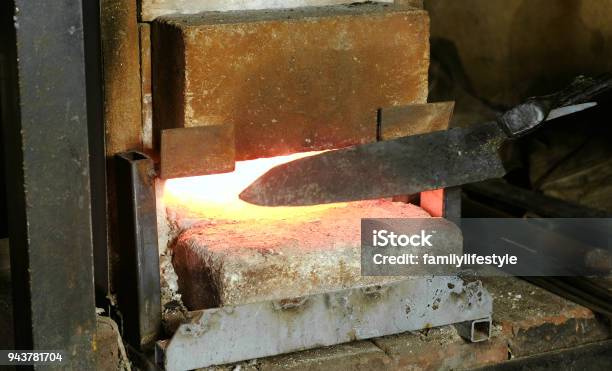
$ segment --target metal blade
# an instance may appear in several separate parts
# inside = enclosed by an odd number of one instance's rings
[[[241,193],[239,198],[254,204],[270,206],[293,205],[308,205],[370,199],[413,193],[468,183],[501,176],[506,173],[498,154],[498,148],[507,137],[495,121],[466,128],[458,128],[351,147],[297,160],[275,167],[263,175]]]
[[[588,102],[585,103],[567,106],[558,108],[551,110],[546,118],[546,121],[552,120],[561,117],[582,111],[597,105],[597,102]]]

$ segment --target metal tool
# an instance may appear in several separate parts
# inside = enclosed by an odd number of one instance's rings
[[[458,128],[351,147],[300,159],[273,168],[259,178],[239,195],[241,199],[254,204],[270,206],[293,205],[308,205],[370,199],[415,193],[427,190],[450,187],[503,176],[506,172],[498,151],[504,142],[527,134],[548,120],[577,112],[594,106],[592,99],[612,89],[612,76],[605,76],[597,79],[578,77],[570,86],[559,92],[545,96],[532,98],[501,115],[497,120],[464,128]]]

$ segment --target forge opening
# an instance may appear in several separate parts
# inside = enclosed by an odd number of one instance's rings
[[[427,218],[431,215],[419,206],[387,199],[370,200],[310,206],[272,207],[253,205],[241,200],[238,196],[245,187],[274,166],[320,152],[307,152],[284,156],[237,162],[235,172],[197,177],[166,180],[163,197],[168,221],[175,229],[176,236],[171,244],[172,264],[177,275],[179,291],[186,306],[191,310],[300,296],[352,287],[396,281],[402,277],[361,277],[360,264],[361,218]]]
[[[237,221],[250,220],[293,220],[340,206],[345,204],[335,204],[292,207],[269,207],[250,204],[240,199],[239,194],[259,177],[274,167],[294,160],[318,154],[325,151],[312,151],[268,158],[264,158],[236,162],[235,170],[228,173],[182,178],[171,179],[166,181],[163,195],[164,204],[173,207],[178,207],[188,214],[195,215],[205,218]]]

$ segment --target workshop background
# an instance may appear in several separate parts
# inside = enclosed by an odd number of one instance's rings
[[[509,0],[469,0],[463,1],[431,0],[424,3],[431,16],[431,39],[430,100],[456,99],[457,104],[453,124],[464,125],[493,118],[496,114],[530,96],[540,95],[563,88],[578,74],[595,76],[612,70],[612,24],[608,21],[612,15],[612,2],[592,0],[531,1]],[[595,113],[564,122],[553,130],[545,130],[519,143],[520,153],[512,155],[520,161],[525,173],[508,177],[521,186],[533,189],[545,195],[580,204],[590,208],[612,211],[612,146],[608,145],[610,130],[609,107]]]

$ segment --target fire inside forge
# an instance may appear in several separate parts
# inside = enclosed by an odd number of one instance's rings
[[[318,153],[310,152],[284,156],[237,162],[234,172],[221,174],[168,180],[164,188],[163,200],[169,225],[173,226],[175,238],[172,247],[173,265],[178,277],[178,286],[184,302],[191,309],[196,309],[292,297],[362,285],[382,283],[401,279],[388,277],[363,277],[360,273],[360,223],[362,218],[416,218],[431,217],[426,211],[415,205],[384,199],[299,207],[268,207],[249,204],[238,198],[239,193],[252,182],[271,168],[282,163]]]

